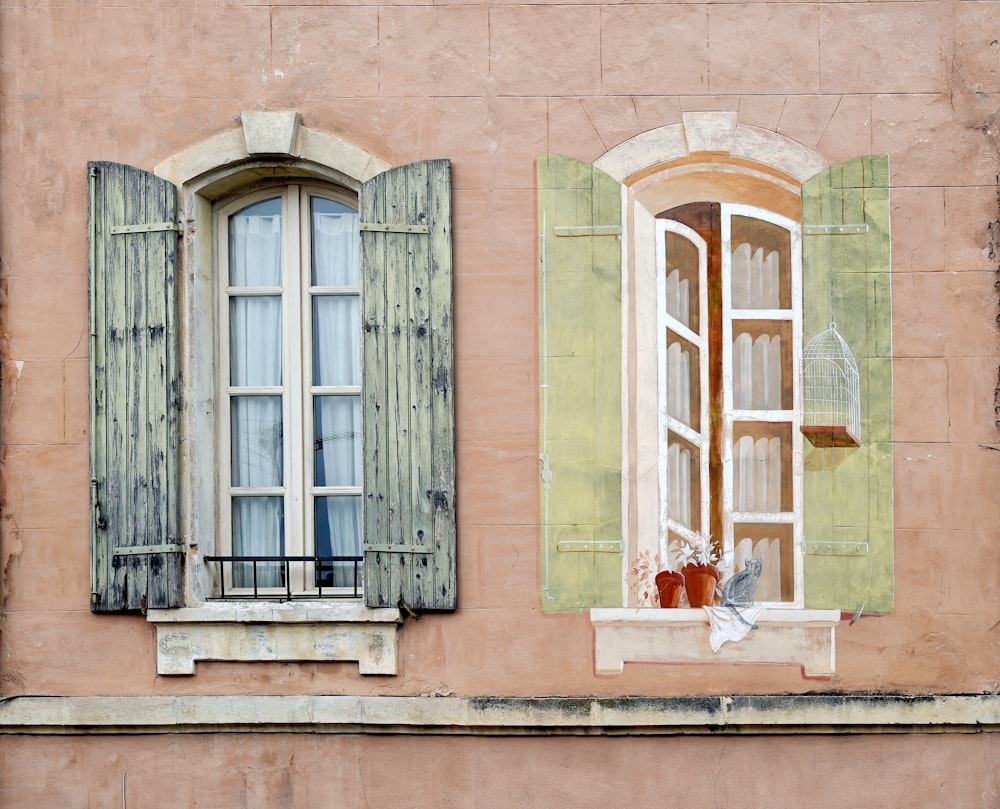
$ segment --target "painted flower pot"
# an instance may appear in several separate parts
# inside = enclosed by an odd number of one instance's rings
[[[689,564],[684,567],[682,571],[684,577],[686,593],[691,607],[696,608],[713,605],[716,587],[720,574],[719,569],[714,565],[696,564]]]
[[[685,586],[685,578],[682,573],[674,571],[661,571],[655,575],[655,582],[658,589],[660,608],[678,608],[681,593]]]

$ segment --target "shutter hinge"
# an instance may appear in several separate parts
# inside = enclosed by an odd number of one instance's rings
[[[868,554],[869,542],[849,541],[836,541],[804,540],[802,546],[804,555],[823,556],[864,556]]]
[[[429,226],[425,224],[417,224],[413,225],[405,224],[392,224],[363,222],[358,225],[361,231],[380,232],[407,233],[424,234],[429,233]]]
[[[622,540],[561,540],[557,542],[557,552],[574,552],[615,553],[620,555],[622,552]]]
[[[818,225],[807,225],[803,226],[803,235],[855,235],[869,233],[869,226],[866,222],[862,224]]]
[[[408,554],[430,554],[434,551],[426,546],[402,545],[394,545],[383,543],[374,543],[370,544],[366,543],[362,549],[366,552],[384,552]]]
[[[148,555],[160,553],[181,553],[185,552],[185,547],[181,544],[174,543],[170,544],[165,544],[145,546],[125,547],[118,547],[113,549],[113,556],[140,555]]]
[[[179,222],[160,222],[143,224],[114,226],[110,228],[110,234],[115,235],[168,231],[172,231],[183,232],[183,225]]]
[[[622,233],[619,225],[594,225],[592,226],[555,226],[553,229],[555,236],[560,237],[606,236],[618,236]]]

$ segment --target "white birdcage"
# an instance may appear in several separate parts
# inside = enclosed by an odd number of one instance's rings
[[[850,348],[837,331],[835,322],[829,328],[811,339],[804,348],[802,358],[803,409],[801,431],[815,447],[842,447],[861,446],[859,376],[856,362]]]

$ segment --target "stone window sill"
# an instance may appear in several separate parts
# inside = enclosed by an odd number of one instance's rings
[[[703,609],[648,609],[602,608],[589,611],[595,635],[594,657],[596,674],[608,675],[621,674],[625,662],[684,663],[740,663],[801,665],[805,677],[822,678],[831,676],[835,670],[835,627],[841,618],[838,610],[766,609],[757,619],[758,629],[752,630],[744,640],[726,642],[716,654],[709,645],[709,620]]]
[[[161,675],[193,675],[196,661],[235,661],[239,662],[280,661],[286,662],[356,661],[361,674],[397,674],[399,627],[403,619],[398,609],[371,609],[358,602],[299,601],[279,603],[235,602],[205,603],[194,607],[166,610],[148,610],[146,618],[156,627],[157,673]]]

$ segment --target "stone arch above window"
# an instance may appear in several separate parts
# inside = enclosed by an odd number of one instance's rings
[[[594,166],[621,183],[631,184],[639,177],[662,164],[698,155],[720,154],[769,167],[785,174],[799,183],[803,182],[829,166],[829,162],[819,154],[800,143],[775,132],[738,123],[736,112],[693,112],[682,114],[682,123],[667,125],[641,133],[609,150],[594,162]]]
[[[242,112],[240,128],[225,132],[191,146],[157,165],[153,170],[156,175],[181,187],[194,183],[201,190],[224,194],[229,188],[215,188],[227,176],[237,171],[251,170],[254,165],[280,159],[290,169],[294,167],[357,190],[364,181],[389,168],[390,164],[354,144],[331,133],[302,126],[300,113],[292,111],[275,112]]]

